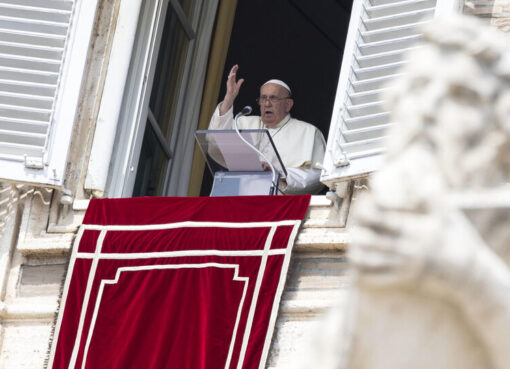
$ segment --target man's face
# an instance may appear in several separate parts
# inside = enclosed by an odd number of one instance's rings
[[[283,87],[277,84],[269,83],[262,86],[260,90],[260,101],[261,121],[267,126],[271,127],[277,125],[290,111],[293,105],[293,101],[289,96],[289,92]],[[273,103],[268,98],[275,98],[280,100]]]

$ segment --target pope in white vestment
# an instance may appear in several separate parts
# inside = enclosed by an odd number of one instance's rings
[[[280,187],[285,194],[302,194],[307,193],[314,194],[320,192],[323,187],[319,180],[320,176],[320,169],[316,167],[316,163],[322,163],[326,144],[322,134],[314,125],[292,118],[288,113],[284,119],[272,127],[264,125],[260,116],[243,116],[238,119],[238,129],[267,129],[269,132],[287,171],[286,186],[284,182]],[[217,106],[210,123],[209,129],[234,129],[233,111],[232,106],[225,115],[221,115]]]
[[[322,134],[314,125],[290,117],[290,111],[293,105],[293,101],[290,88],[284,81],[273,79],[263,84],[260,89],[260,96],[258,100],[260,106],[261,116],[243,116],[238,119],[238,129],[267,129],[273,141],[287,171],[287,177],[279,184],[280,191],[286,194],[302,194],[306,193],[313,194],[320,192],[323,186],[320,182],[320,169],[316,166],[322,163],[326,145]],[[209,129],[234,129],[233,103],[238,94],[244,79],[237,80],[236,74],[239,67],[235,65],[230,71],[227,82],[227,91],[224,99],[217,107],[211,119]]]

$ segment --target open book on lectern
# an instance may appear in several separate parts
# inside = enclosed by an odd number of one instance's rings
[[[244,139],[260,151],[259,154],[241,139],[235,130],[200,130],[195,132],[196,139],[214,178],[212,196],[261,195],[268,195],[269,188],[272,184],[272,173],[268,161],[272,164],[277,174],[276,184],[280,178],[285,178],[287,173],[270,135],[266,129],[248,129],[239,131]]]

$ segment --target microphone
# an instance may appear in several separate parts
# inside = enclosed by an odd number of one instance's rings
[[[272,186],[270,190],[270,194],[275,195],[277,194],[278,186],[276,182],[276,171],[273,165],[269,159],[259,150],[251,144],[243,137],[239,131],[238,124],[238,118],[242,116],[250,114],[252,111],[252,106],[246,106],[234,117],[234,127],[236,132],[242,141],[246,144],[261,156],[263,157],[270,167],[272,174]]]
[[[252,110],[252,107],[250,106],[245,106],[241,111],[241,115],[247,115],[251,114]]]
[[[235,117],[235,122],[236,122],[238,118],[242,116],[249,115],[252,111],[252,107],[250,106],[245,106]]]

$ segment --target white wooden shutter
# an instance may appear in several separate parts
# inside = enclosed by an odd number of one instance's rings
[[[405,62],[402,54],[416,46],[421,36],[419,26],[429,21],[436,15],[447,14],[456,10],[457,6],[454,0],[354,0],[338,85],[333,115],[328,140],[323,172],[321,180],[329,185],[335,182],[365,175],[379,168],[383,161],[383,141],[386,129],[392,124],[389,112],[384,109],[380,94],[387,82],[399,74],[399,69]]]
[[[97,0],[0,0],[0,180],[5,180],[57,186],[62,186],[68,149],[77,106],[80,87],[96,8]]]

